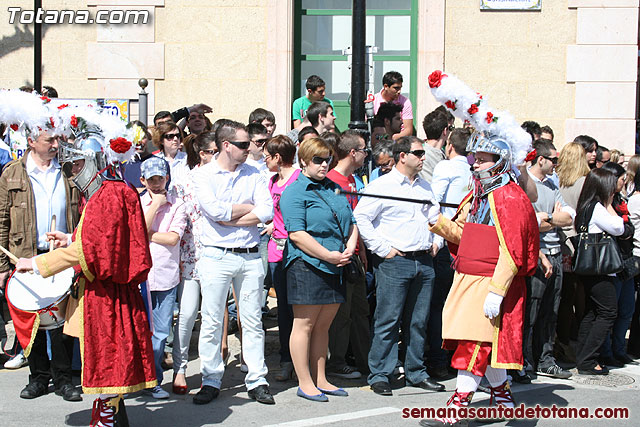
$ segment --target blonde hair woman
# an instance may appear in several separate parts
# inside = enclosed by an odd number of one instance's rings
[[[625,186],[626,196],[629,197],[636,191],[640,191],[640,188],[636,188],[634,184],[634,179],[640,169],[640,155],[635,154],[629,158],[626,170],[627,170],[627,176]]]

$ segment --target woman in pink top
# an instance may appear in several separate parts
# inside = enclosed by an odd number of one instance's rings
[[[286,276],[283,269],[283,252],[288,235],[285,229],[279,203],[283,191],[298,178],[300,170],[293,167],[296,150],[296,146],[287,136],[279,135],[268,141],[264,148],[264,159],[269,170],[276,173],[269,181],[269,188],[273,199],[274,209],[273,222],[267,226],[265,230],[271,237],[268,243],[268,254],[269,268],[277,297],[278,321],[281,360],[280,361],[281,370],[274,375],[277,381],[286,381],[292,377],[293,365],[289,349],[289,342],[293,321],[292,307],[287,302],[287,293]]]

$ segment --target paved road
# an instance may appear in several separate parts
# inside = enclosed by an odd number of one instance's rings
[[[230,426],[285,426],[346,425],[350,427],[369,426],[417,426],[417,419],[403,419],[402,408],[442,407],[455,387],[455,379],[446,380],[447,393],[426,392],[420,389],[405,387],[396,388],[392,397],[379,396],[370,391],[364,380],[335,380],[336,384],[345,387],[351,395],[347,398],[331,397],[328,403],[310,402],[295,396],[296,382],[279,383],[268,376],[277,404],[273,406],[262,405],[248,399],[237,359],[239,345],[236,337],[230,337],[231,358],[223,381],[223,389],[218,399],[205,406],[197,406],[192,403],[192,397],[200,386],[199,365],[196,351],[187,371],[190,394],[186,396],[171,395],[168,400],[159,401],[137,393],[128,397],[126,401],[131,426],[174,427],[192,427],[209,426],[223,423]],[[569,425],[573,426],[602,425],[639,426],[640,422],[633,417],[640,414],[640,366],[632,366],[613,370],[609,378],[604,379],[608,384],[590,384],[588,377],[576,376],[570,380],[557,380],[541,377],[528,386],[514,385],[516,400],[530,406],[537,404],[547,406],[595,408],[599,406],[630,408],[632,418],[620,420],[561,420],[555,419],[525,420],[497,423],[492,425],[544,426]],[[28,381],[28,367],[13,371],[0,369],[0,426],[86,426],[90,418],[93,396],[84,396],[83,402],[71,403],[52,393],[33,400],[19,399],[19,392]],[[277,343],[277,332],[272,328],[268,330],[266,351],[268,367],[273,370],[278,366]],[[474,398],[474,406],[488,403],[488,395],[478,392]],[[164,388],[170,392],[171,371],[166,371]]]

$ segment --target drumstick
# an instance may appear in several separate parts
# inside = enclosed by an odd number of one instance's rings
[[[52,215],[51,228],[51,232],[54,232],[56,228],[56,214]],[[49,250],[50,252],[54,250],[54,240],[51,240],[49,243]]]
[[[7,256],[15,263],[17,264],[19,259],[18,258],[18,257],[13,254],[5,248],[4,247],[0,245],[0,250]]]

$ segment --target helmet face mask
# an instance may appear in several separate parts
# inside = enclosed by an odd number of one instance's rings
[[[74,184],[88,199],[99,189],[103,181],[104,177],[100,175],[100,171],[107,165],[102,150],[102,146],[98,139],[103,137],[99,133],[95,132],[85,132],[77,135],[76,139],[72,142],[61,142],[59,148],[59,157],[62,168],[65,175],[71,178]],[[84,165],[77,173],[73,174],[73,163],[80,160],[84,160]]]
[[[505,185],[513,178],[511,170],[511,152],[509,144],[501,137],[475,132],[470,138],[466,149],[473,154],[481,152],[491,154],[499,158],[492,167],[482,170],[473,170],[472,174],[477,182],[481,187],[481,197],[496,189]]]

